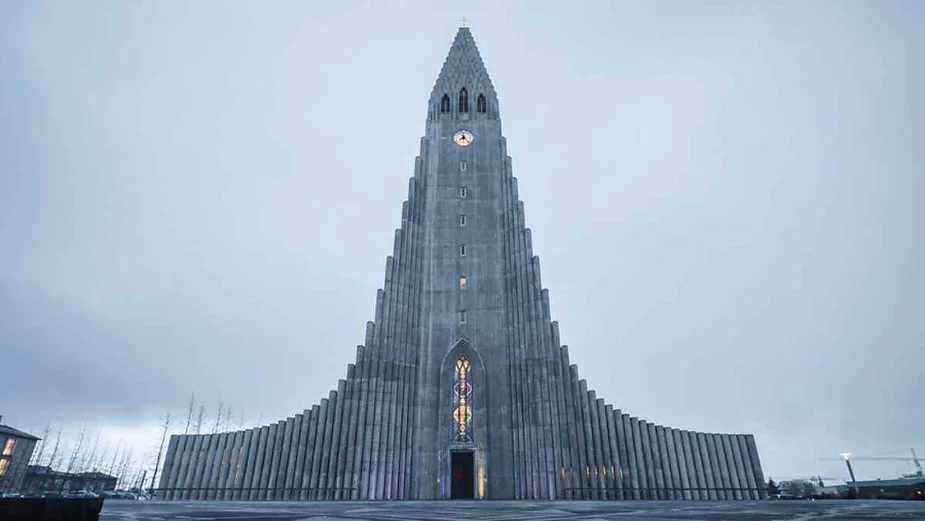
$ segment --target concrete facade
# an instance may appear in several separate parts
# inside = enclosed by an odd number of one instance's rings
[[[384,285],[376,294],[375,320],[366,324],[365,338],[344,378],[319,404],[288,419],[247,431],[172,437],[160,485],[166,499],[297,499],[301,500],[490,498],[495,499],[743,499],[764,497],[763,478],[753,436],[695,433],[655,424],[625,413],[598,397],[569,361],[568,349],[560,343],[558,324],[550,318],[548,291],[542,287],[539,257],[535,256],[501,126],[498,98],[468,28],[459,29],[430,98],[425,129],[391,255],[386,259]]]

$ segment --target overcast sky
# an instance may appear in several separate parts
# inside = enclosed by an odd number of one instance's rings
[[[462,16],[467,17],[500,99],[503,125],[555,319],[583,378],[615,407],[653,422],[700,431],[755,433],[766,476],[846,476],[843,464],[817,461],[847,450],[859,456],[905,456],[913,446],[925,457],[925,294],[922,196],[925,192],[925,2],[367,2],[0,2],[0,411],[4,423],[36,432],[49,422],[74,436],[80,425],[145,446],[156,439],[157,417],[168,410],[179,416],[192,391],[213,411],[221,400],[248,423],[275,421],[317,403],[343,376],[365,334],[424,129],[427,99]],[[892,477],[911,468],[907,463],[856,463],[858,478]]]

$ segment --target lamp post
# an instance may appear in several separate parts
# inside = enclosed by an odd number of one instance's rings
[[[854,492],[855,498],[859,497],[859,492],[854,473],[850,461],[850,457],[851,453],[844,452],[840,454],[845,460],[851,479],[852,488]]]

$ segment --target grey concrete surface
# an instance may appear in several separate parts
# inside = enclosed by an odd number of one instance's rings
[[[106,500],[100,517],[101,521],[157,521],[190,519],[203,520],[249,520],[254,519],[284,521],[311,520],[428,520],[441,521],[467,519],[516,521],[521,520],[661,520],[757,521],[868,520],[925,520],[925,502],[871,501],[746,501],[727,502],[707,501],[628,501],[616,502],[594,501],[405,501],[283,502],[153,501]]]

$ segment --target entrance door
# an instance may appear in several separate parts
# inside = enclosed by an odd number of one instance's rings
[[[474,456],[472,451],[451,451],[451,499],[474,499]]]

